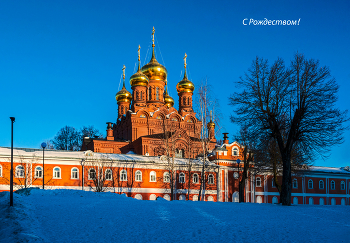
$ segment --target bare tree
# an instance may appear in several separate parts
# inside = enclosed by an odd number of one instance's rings
[[[53,144],[55,149],[58,150],[64,150],[77,151],[80,149],[79,142],[79,133],[74,127],[66,126],[62,128],[61,128],[57,134],[52,141],[52,145]]]
[[[281,200],[283,205],[291,205],[291,182],[292,159],[293,149],[305,161],[311,161],[318,156],[324,157],[329,152],[331,147],[343,143],[343,131],[348,128],[343,125],[348,120],[346,111],[341,111],[335,107],[339,87],[331,76],[328,67],[320,67],[318,61],[311,59],[307,60],[302,54],[296,54],[288,70],[282,59],[276,60],[270,68],[267,60],[256,58],[247,73],[237,83],[238,91],[231,95],[229,99],[231,104],[235,107],[236,116],[232,116],[231,120],[239,124],[245,122],[251,134],[256,138],[258,143],[273,140],[278,148],[278,152],[282,162],[283,173],[282,171]]]

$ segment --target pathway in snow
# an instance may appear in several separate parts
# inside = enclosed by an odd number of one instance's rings
[[[99,193],[63,190],[32,190],[29,196],[23,196],[15,194],[15,207],[10,210],[7,205],[8,201],[8,192],[0,193],[1,214],[0,219],[0,239],[4,242],[128,242],[187,242],[191,241],[200,242],[300,242],[350,242],[349,207],[345,206],[298,206],[284,207],[279,205],[261,204],[249,204],[205,202],[177,201],[169,202],[164,200],[156,201],[141,201],[110,193]]]

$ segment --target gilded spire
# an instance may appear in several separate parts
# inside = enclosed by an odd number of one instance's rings
[[[187,79],[187,74],[186,70],[187,64],[186,62],[187,56],[186,52],[185,55],[183,59],[184,59],[184,66],[185,70],[184,75],[184,79]]]
[[[212,111],[210,111],[210,122],[212,122]]]
[[[126,68],[124,64],[122,69],[123,71],[123,87],[125,90],[125,70]]]
[[[141,70],[140,65],[140,50],[141,48],[139,44],[138,51],[138,63],[139,61],[138,65],[139,63],[138,68],[138,72]]]
[[[152,49],[153,47],[152,54],[152,61],[154,59],[155,61],[155,55],[154,46],[155,48],[154,39],[155,29],[153,26],[152,35]]]

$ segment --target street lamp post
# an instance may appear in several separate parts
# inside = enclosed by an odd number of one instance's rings
[[[10,206],[13,206],[13,124],[15,121],[15,117],[10,117],[11,121],[11,162],[10,179]]]
[[[242,160],[238,159],[237,159],[236,163],[237,161],[238,175],[238,198],[240,203],[242,201],[239,199],[241,199],[240,195],[241,193],[240,182],[239,165],[241,161]]]
[[[47,145],[44,141],[41,145],[41,146],[43,149],[43,168],[42,172],[43,182],[43,190],[44,188],[44,170],[45,172],[44,165],[44,151]]]

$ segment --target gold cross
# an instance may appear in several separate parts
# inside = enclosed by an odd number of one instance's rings
[[[122,69],[123,71],[123,79],[125,79],[125,68],[126,68],[124,64]]]
[[[152,41],[154,45],[154,40],[155,28],[153,26],[152,35]]]
[[[185,55],[183,59],[184,59],[184,66],[186,69],[187,63],[186,65],[186,60],[187,56],[185,52]]]
[[[140,48],[141,48],[139,44],[138,51],[138,61],[140,61]]]

